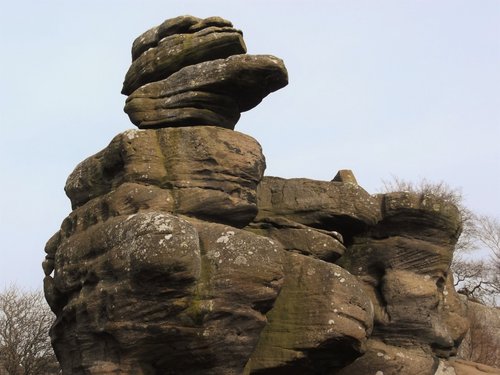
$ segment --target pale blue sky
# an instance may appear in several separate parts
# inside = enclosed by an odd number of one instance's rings
[[[121,84],[130,63],[130,47],[136,36],[167,18],[188,14],[203,17],[218,15],[231,20],[236,27],[243,30],[249,54],[270,53],[283,59],[289,71],[290,83],[286,88],[270,95],[261,105],[243,115],[235,129],[255,137],[262,145],[269,165],[266,174],[287,177],[305,177],[330,180],[338,169],[352,169],[361,185],[372,194],[392,175],[413,180],[424,178],[447,183],[462,190],[470,207],[480,213],[500,217],[500,0],[464,1],[457,0],[299,1],[282,0],[222,1],[131,1],[127,0],[45,1],[10,1],[0,0],[0,71],[1,181],[0,234],[1,239],[0,287],[11,282],[28,287],[40,287],[43,276],[41,266],[44,245],[70,211],[70,204],[63,191],[66,178],[78,162],[104,148],[115,134],[133,127],[123,111],[125,97],[120,94]]]

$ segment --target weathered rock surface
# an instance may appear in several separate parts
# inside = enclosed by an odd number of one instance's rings
[[[216,17],[201,19],[190,16],[181,16],[164,22],[159,26],[149,30],[137,38],[132,48],[133,61],[125,78],[122,93],[129,96],[126,101],[125,110],[132,122],[140,128],[150,128],[210,125],[233,129],[240,117],[240,113],[248,110],[259,104],[266,95],[285,86],[288,82],[288,76],[283,61],[273,56],[265,55],[244,55],[246,50],[241,31],[234,29],[229,21]]]
[[[339,170],[335,176],[332,181],[337,182],[351,183],[357,185],[358,185],[357,181],[352,171],[344,169],[345,170]]]
[[[210,17],[203,19],[189,15],[185,15],[165,20],[161,25],[152,28],[143,33],[133,42],[132,49],[132,60],[135,61],[138,57],[151,48],[156,47],[161,40],[176,34],[189,34],[194,33],[206,28],[213,27],[217,27],[221,28],[233,26],[231,22],[219,17]],[[241,34],[241,30],[237,32]]]
[[[232,28],[232,24],[228,21],[218,17],[212,17],[205,20],[190,16],[182,16],[165,21],[162,25],[149,30],[137,38],[133,45],[132,50],[133,61],[125,77],[122,94],[129,95],[144,84],[162,80],[179,70],[189,65],[193,65],[210,60],[223,59],[233,55],[247,53],[241,31]]]
[[[269,218],[257,223],[251,223],[246,229],[255,233],[269,237],[279,242],[287,250],[299,253],[323,260],[333,262],[343,255],[345,249],[342,236],[337,232],[313,228],[305,225],[282,218],[269,219]]]
[[[247,365],[245,373],[323,374],[341,368],[352,361],[365,351],[366,336],[371,332],[373,316],[372,304],[364,293],[359,293],[359,281],[343,269],[335,265],[297,254],[288,253],[286,267],[286,278],[279,296],[273,308],[267,316],[268,322],[261,335],[258,344]]]
[[[146,130],[127,131],[114,137],[108,147],[80,163],[69,177],[65,189],[74,209],[45,247],[44,284],[46,299],[57,317],[50,334],[64,374],[85,375],[135,374],[140,375],[188,374],[229,375],[237,374],[426,375],[499,373],[493,368],[453,359],[471,321],[496,322],[498,315],[468,302],[468,310],[455,292],[449,268],[455,243],[462,228],[457,207],[435,196],[406,193],[396,193],[372,196],[359,186],[351,170],[340,170],[331,182],[263,177],[265,162],[260,146],[253,138],[231,130],[241,114],[287,83],[287,73],[282,61],[272,56],[246,56],[241,32],[224,19],[184,16],[168,20],[138,37],[132,48],[133,63],[125,79],[123,93],[130,94],[125,107],[134,123]],[[469,338],[490,333],[492,325],[472,324]],[[461,353],[472,359],[477,352],[462,344]]]
[[[409,193],[395,193],[378,196],[382,203],[382,220],[363,234],[356,236],[339,263],[362,280],[365,290],[371,297],[375,310],[374,329],[369,342],[369,350],[366,354],[344,369],[344,373],[370,374],[380,370],[385,374],[434,374],[438,366],[437,357],[447,357],[454,355],[468,328],[464,307],[454,289],[449,270],[455,241],[461,228],[458,211],[455,206],[435,197]],[[385,350],[379,350],[382,344]]]
[[[357,185],[348,183],[319,181],[302,178],[290,179],[285,179],[274,177],[264,177],[258,188],[258,200],[259,212],[255,220],[257,222],[282,218],[315,228],[339,232],[344,236],[344,240],[363,230],[370,225],[374,225],[380,218],[380,202]]]
[[[232,227],[140,208],[136,214],[116,216],[70,233],[61,230],[47,245],[47,253],[51,255],[55,270],[54,276],[46,275],[45,288],[47,299],[58,318],[50,332],[65,374],[109,374],[117,372],[140,374],[227,374],[275,372],[288,368],[291,373],[321,373],[326,369],[337,369],[362,354],[372,323],[372,305],[367,296],[359,292],[359,280],[338,266],[298,254],[292,254],[270,239]]]
[[[240,116],[240,112],[246,111],[256,106],[270,93],[284,87],[287,83],[287,74],[283,61],[273,56],[263,55],[236,55],[226,59],[212,60],[183,68],[166,79],[143,86],[132,93],[126,100],[125,111],[129,116],[131,121],[140,128],[149,128],[170,127],[191,125],[214,125],[226,128],[233,129]]]
[[[46,298],[57,317],[51,333],[55,349],[65,374],[110,374],[118,372],[140,374],[185,374],[296,373],[321,373],[341,368],[363,354],[373,321],[372,301],[362,291],[359,280],[338,266],[315,258],[328,258],[343,251],[341,234],[276,218],[274,222],[300,232],[287,245],[302,249],[302,255],[283,247],[284,237],[277,240],[258,229],[243,231],[235,227],[248,225],[257,213],[257,184],[262,178],[264,160],[258,144],[250,137],[218,127],[187,127],[152,130],[127,131],[115,137],[107,148],[79,164],[67,180],[66,190],[74,209],[47,245],[44,265]]]
[[[370,339],[367,344],[367,350],[365,354],[353,363],[336,372],[335,375],[350,375],[354,374],[359,375],[433,375],[438,367],[438,360],[420,347],[413,347],[401,348],[383,343],[383,341]]]
[[[149,211],[128,216],[118,216],[62,239],[55,253],[55,271],[53,282],[46,284],[46,292],[58,317],[52,331],[55,347],[66,374],[110,374],[116,372],[139,374],[174,374],[178,373],[209,374],[241,373],[266,321],[265,314],[271,307],[280,289],[283,277],[283,252],[267,239],[233,228],[221,225],[187,220],[170,214]],[[79,353],[79,360],[73,357],[75,352]]]
[[[285,179],[274,177],[264,177],[258,186],[257,193],[259,211],[257,216],[247,229],[256,233],[270,237],[280,242],[285,249],[334,263],[345,251],[344,241],[350,242],[354,234],[364,231],[367,227],[377,222],[380,218],[380,203],[359,186],[353,183],[354,175],[350,172],[349,183],[335,180],[331,182],[302,179]]]
[[[240,133],[216,127],[185,127],[153,130],[149,131],[132,130],[122,133],[115,137],[107,148],[80,163],[68,179],[65,190],[75,209],[96,198],[101,197],[99,201],[93,201],[90,206],[75,211],[70,220],[73,226],[84,220],[96,221],[111,215],[136,213],[137,208],[149,207],[154,208],[161,207],[164,211],[186,214],[219,222],[242,226],[248,224],[257,213],[256,187],[264,172],[265,162],[260,146],[253,138]]]

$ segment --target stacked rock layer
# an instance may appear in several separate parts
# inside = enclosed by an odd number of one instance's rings
[[[128,95],[125,110],[132,122],[140,128],[152,128],[203,125],[212,125],[233,129],[241,113],[255,107],[268,94],[285,86],[288,81],[286,69],[282,61],[274,56],[264,55],[245,55],[246,50],[241,31],[234,29],[231,23],[218,17],[204,19],[188,16],[168,20],[159,26],[149,30],[136,39],[133,45],[132,54],[133,61],[125,78],[122,93]]]
[[[203,19],[185,16],[169,20],[141,35],[132,46],[132,63],[124,82],[123,93],[128,95],[125,110],[140,130],[130,130],[116,136],[106,148],[80,163],[69,177],[65,189],[74,209],[45,247],[45,297],[57,317],[50,334],[64,374],[84,375],[132,374],[145,375],[184,374],[435,374],[455,365],[445,359],[454,355],[467,329],[464,307],[455,293],[449,271],[453,248],[461,229],[457,208],[435,197],[405,193],[372,196],[359,186],[349,170],[340,171],[333,181],[264,177],[265,161],[260,145],[252,138],[232,130],[241,113],[257,105],[265,96],[287,84],[287,73],[282,61],[273,56],[247,56],[241,32],[233,28],[230,22],[217,17]]]

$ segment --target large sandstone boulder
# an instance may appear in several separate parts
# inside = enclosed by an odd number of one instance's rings
[[[117,216],[66,237],[62,236],[55,252],[55,274],[46,278],[46,295],[58,317],[51,334],[65,374],[109,374],[117,372],[135,374],[220,374],[241,372],[254,348],[266,321],[265,313],[271,308],[283,281],[283,251],[267,239],[227,226],[184,219],[170,214],[148,211],[126,216]]]
[[[364,353],[373,322],[372,302],[362,290],[359,280],[335,264],[320,260],[322,244],[315,243],[318,238],[335,248],[342,247],[340,234],[295,223],[299,233],[314,233],[296,247],[309,248],[314,252],[299,254],[291,251],[274,238],[263,236],[250,226],[244,231],[237,228],[248,224],[257,214],[257,184],[262,178],[264,160],[257,143],[248,136],[218,127],[181,127],[153,130],[128,131],[115,137],[107,148],[79,164],[67,180],[66,190],[74,209],[47,245],[44,265],[46,298],[57,317],[51,333],[55,349],[65,374],[110,374],[118,372],[136,374],[235,374],[324,372],[338,370]]]
[[[285,251],[277,242],[237,228],[157,211],[142,206],[136,214],[116,216],[66,232],[62,229],[47,245],[47,251],[56,272],[46,268],[45,291],[48,300],[57,317],[51,333],[55,349],[65,374],[110,374],[118,372],[140,374],[230,374],[290,371],[297,374],[310,370],[314,373],[341,368],[364,352],[367,339],[372,327],[373,316],[371,300],[360,290],[359,281],[346,271],[333,264]]]
[[[457,207],[432,195],[396,193],[373,196],[360,187],[351,171],[340,170],[331,182],[263,177],[265,161],[259,144],[252,138],[232,130],[242,111],[253,108],[267,95],[287,84],[287,73],[282,61],[272,56],[247,56],[241,33],[220,17],[200,18],[183,16],[168,20],[143,34],[132,44],[132,64],[125,78],[123,93],[129,95],[125,109],[134,123],[145,130],[127,131],[116,136],[106,148],[77,165],[64,187],[74,209],[46,245],[43,266],[45,296],[56,317],[50,335],[64,374],[85,375],[135,374],[140,375],[191,374],[195,375],[278,374],[396,375],[473,374],[496,373],[489,367],[453,359],[473,317],[481,321],[492,321],[492,313],[469,303],[469,321],[463,304],[454,290],[449,268],[454,246],[461,229]],[[488,325],[471,325],[470,338],[488,333]],[[470,358],[476,355],[463,346],[460,352]]]
[[[49,243],[47,252],[53,254],[55,273],[45,278],[45,293],[57,317],[51,333],[55,349],[65,374],[111,374],[117,372],[135,374],[223,374],[258,373],[263,370],[280,372],[287,368],[320,373],[325,369],[336,369],[350,362],[362,353],[372,325],[372,305],[367,296],[359,292],[358,280],[340,267],[297,254],[290,254],[270,239],[231,227],[145,209],[135,214],[114,217],[68,235],[62,233]]]
[[[365,351],[366,339],[372,328],[373,314],[371,301],[364,293],[359,291],[359,281],[345,270],[335,265],[298,254],[288,253],[286,261],[286,277],[280,294],[273,308],[267,316],[268,322],[261,335],[258,344],[247,365],[245,374],[275,373],[298,374],[322,374],[341,368],[352,361]]]
[[[456,206],[436,197],[411,193],[393,193],[379,196],[382,209],[382,220],[363,234],[356,236],[339,263],[362,280],[364,289],[371,297],[374,307],[374,328],[367,353],[345,369],[343,373],[370,374],[380,370],[385,374],[434,374],[438,366],[438,357],[448,357],[454,355],[468,328],[468,322],[465,316],[465,309],[454,289],[450,270],[453,248],[461,229],[460,217]],[[386,355],[391,358],[389,362],[385,361]]]
[[[231,22],[218,17],[203,19],[191,16],[182,16],[162,22],[162,24],[147,31],[138,37],[134,42],[132,48],[132,63],[125,77],[122,90],[122,94],[129,95],[143,85],[164,79],[179,70],[187,66],[210,60],[226,58],[232,55],[246,53],[246,49],[241,31],[233,28]]]
[[[284,87],[288,82],[288,76],[283,61],[273,56],[265,55],[245,55],[246,50],[241,31],[234,29],[229,21],[216,17],[201,19],[190,16],[183,16],[167,20],[159,26],[149,30],[137,38],[132,47],[132,63],[125,77],[122,93],[129,96],[126,101],[125,110],[132,122],[140,128],[150,128],[213,125],[233,129],[240,117],[240,113],[255,107],[270,93]]]
[[[70,176],[66,189],[75,209],[47,245],[44,265],[46,297],[58,317],[51,334],[65,373],[110,374],[119,371],[141,374],[177,373],[196,374],[323,374],[430,374],[444,370],[438,359],[453,356],[468,327],[463,304],[454,291],[449,267],[460,224],[456,208],[434,197],[403,193],[371,196],[354,183],[341,181],[326,182],[298,179],[261,178],[264,164],[258,145],[252,139],[229,130],[212,127],[178,128],[126,132],[116,137],[106,149],[81,163]],[[211,197],[212,191],[232,192],[236,183],[244,191],[246,215],[234,207],[242,198],[227,206]],[[199,204],[184,204],[182,189],[193,189],[202,197]],[[214,203],[206,211],[201,209],[213,199]]]
[[[154,128],[170,126],[201,125],[216,125],[226,128],[233,129],[240,116],[240,112],[244,112],[258,105],[268,94],[281,88],[287,84],[287,75],[283,61],[273,56],[263,55],[254,56],[250,55],[236,55],[229,58],[209,61],[186,67],[182,69],[163,80],[145,85],[134,91],[126,100],[125,111],[129,116],[131,121],[140,128]]]
[[[252,138],[246,135],[217,127],[184,127],[144,131],[130,130],[116,136],[104,150],[80,163],[69,177],[65,189],[75,210],[88,202],[93,202],[91,206],[87,205],[85,209],[75,211],[70,219],[76,222],[90,215],[96,220],[112,215],[133,213],[140,207],[162,208],[166,211],[180,213],[238,226],[244,226],[252,220],[257,213],[256,186],[262,177],[265,167],[265,161],[259,144]],[[99,196],[98,201],[91,201]]]

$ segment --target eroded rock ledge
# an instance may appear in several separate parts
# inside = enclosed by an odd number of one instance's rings
[[[137,38],[132,47],[133,62],[125,78],[123,93],[128,95],[125,109],[134,123],[145,130],[130,130],[116,136],[108,147],[78,164],[64,187],[73,209],[46,246],[44,290],[56,318],[50,334],[64,374],[85,375],[131,374],[146,375],[181,374],[300,374],[415,375],[459,373],[465,368],[482,371],[487,367],[447,359],[454,356],[469,326],[465,308],[455,292],[449,269],[455,243],[461,230],[458,208],[436,197],[402,192],[372,196],[358,185],[352,171],[340,170],[332,181],[264,177],[265,160],[257,140],[233,130],[241,111],[249,110],[270,93],[287,84],[287,71],[282,61],[274,56],[247,56],[241,33],[228,21],[215,17],[204,19],[184,16],[166,21]]]

